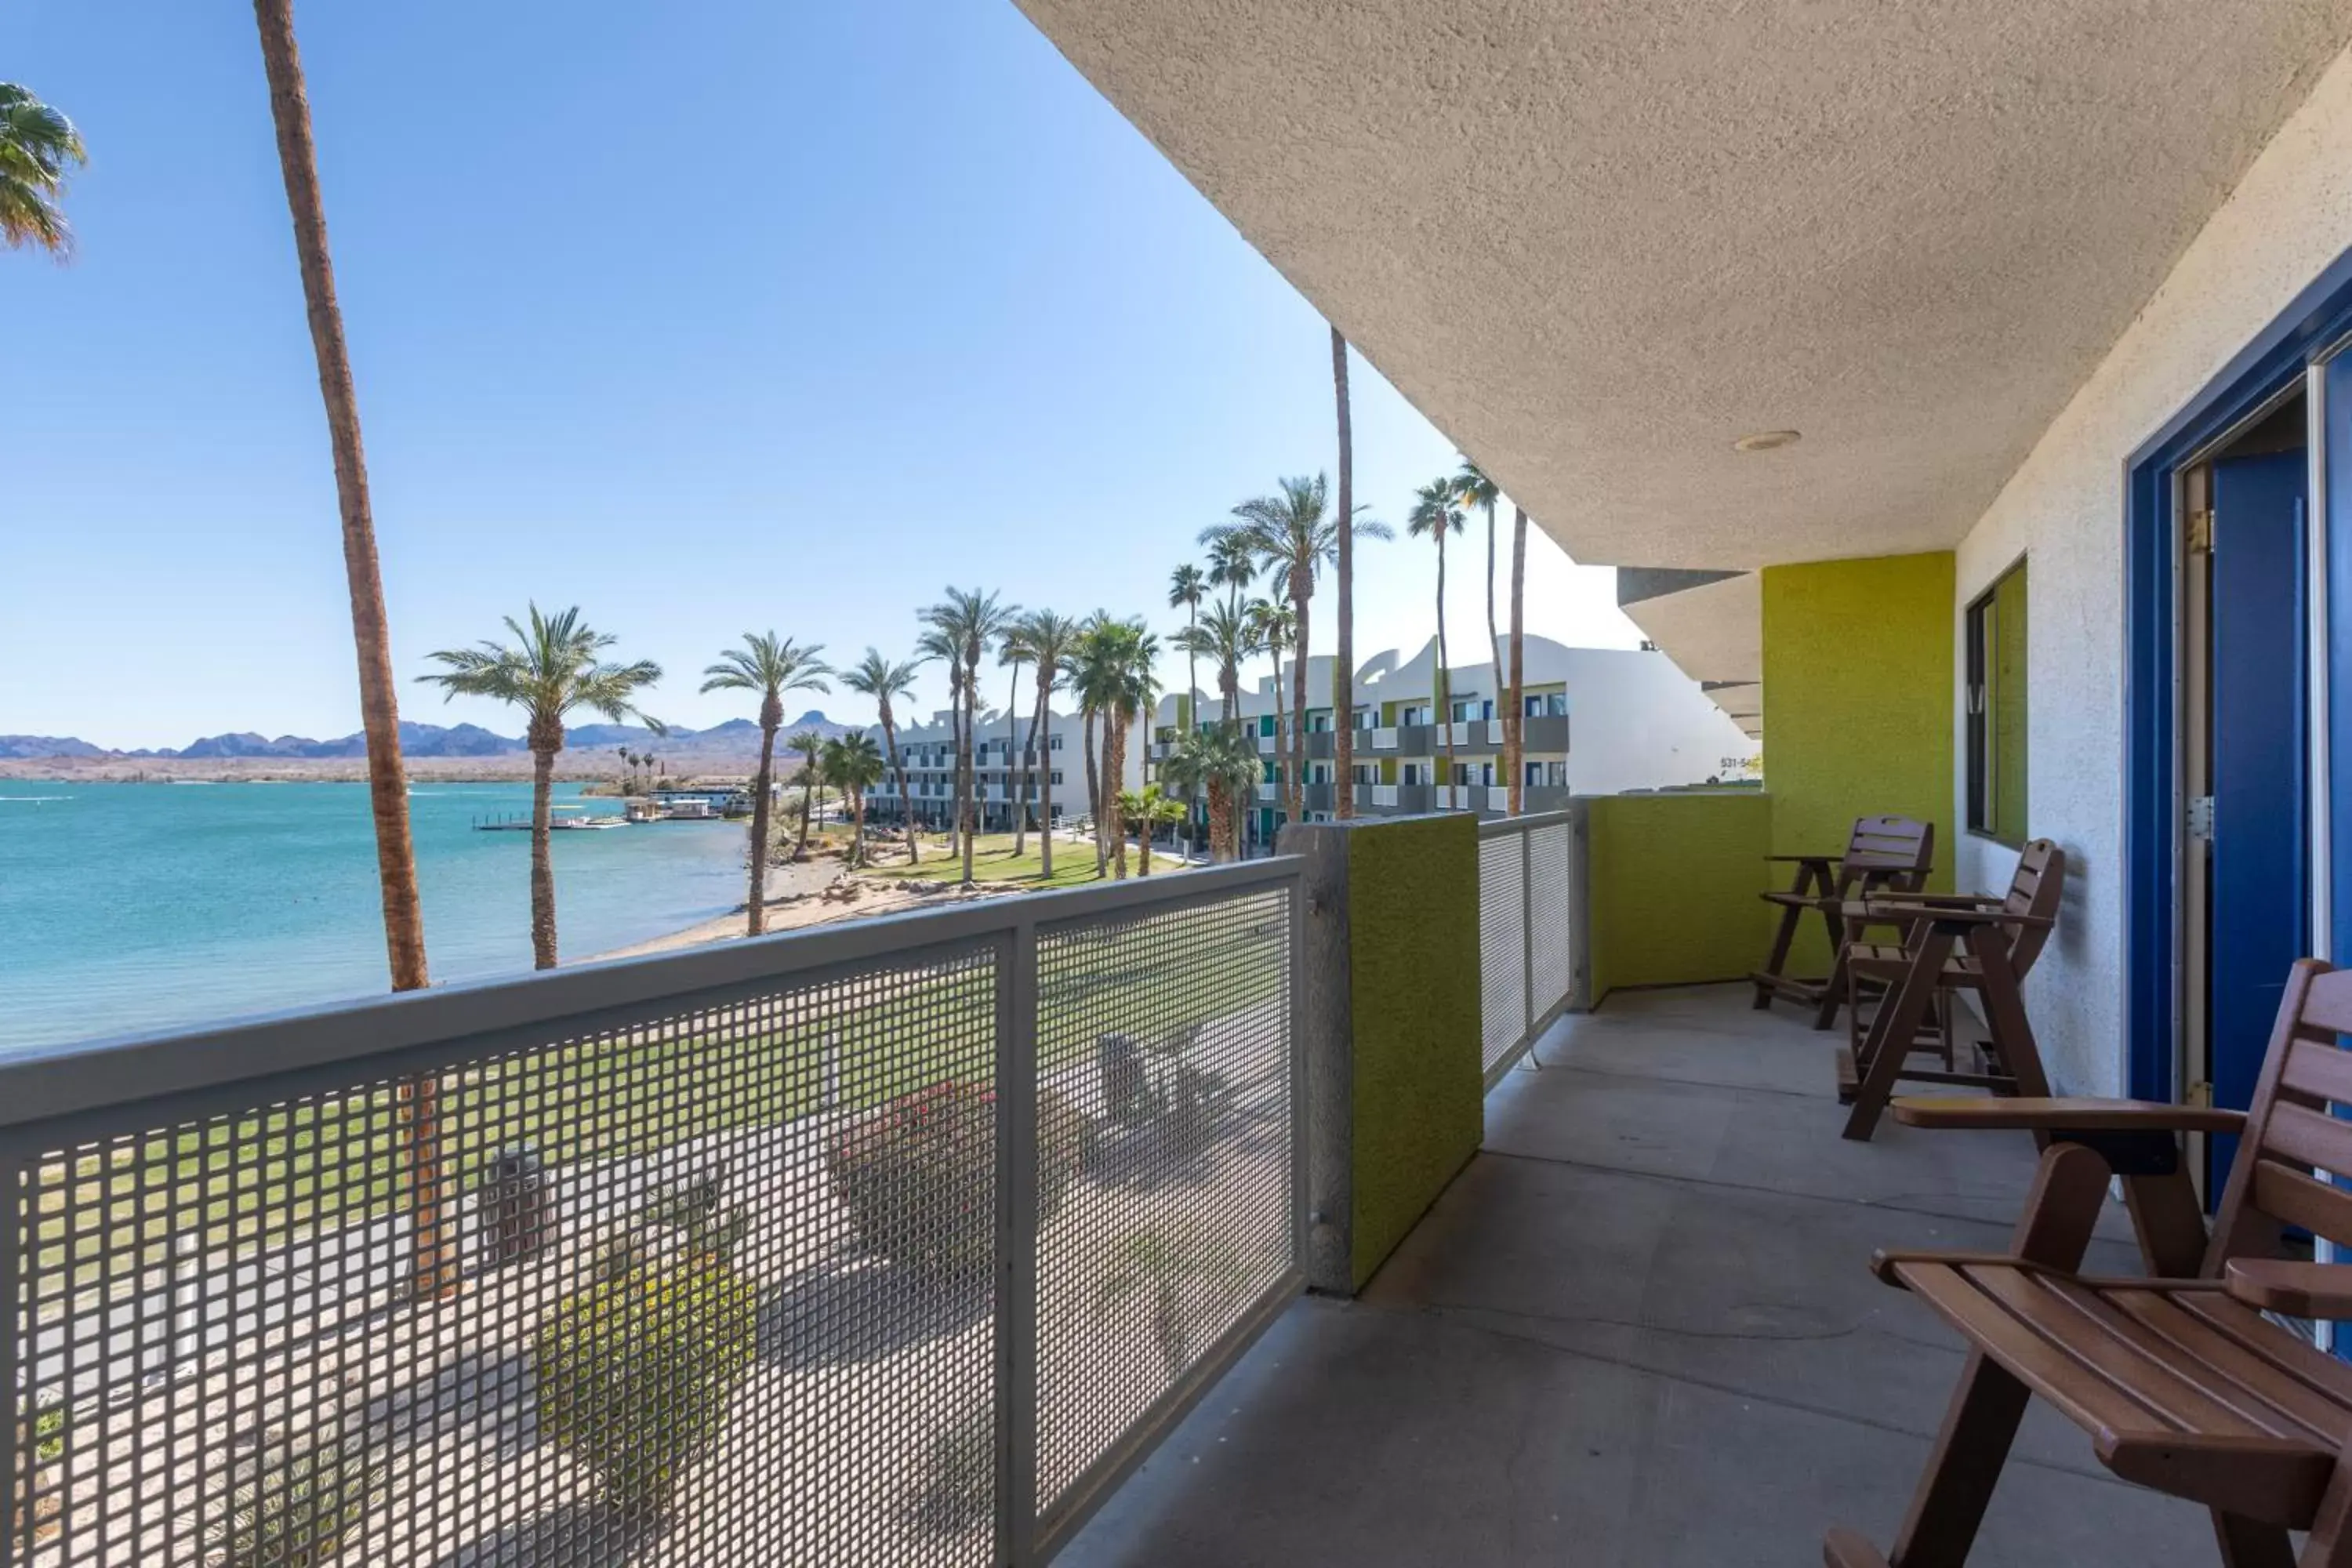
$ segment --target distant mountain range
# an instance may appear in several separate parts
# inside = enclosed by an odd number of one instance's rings
[[[323,741],[289,734],[272,738],[247,731],[203,737],[180,749],[109,750],[74,737],[0,734],[0,760],[72,758],[142,758],[194,760],[245,758],[300,759],[361,758],[366,754],[362,732]],[[638,726],[594,723],[569,727],[567,751],[614,750],[622,747],[683,758],[756,757],[761,731],[753,721],[738,718],[699,731],[674,727],[662,736]],[[404,756],[420,759],[497,756],[525,752],[524,741],[467,723],[448,727],[404,721],[399,727]],[[810,710],[786,725],[778,738],[812,729],[831,739],[858,727],[832,721],[820,710]]]

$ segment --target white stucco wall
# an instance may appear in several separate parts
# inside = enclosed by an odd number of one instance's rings
[[[2057,937],[2028,984],[2032,1012],[2053,1080],[2062,1092],[2120,1093],[2126,1083],[2124,814],[2125,461],[2352,245],[2352,53],[2339,57],[2228,196],[2111,352],[2042,437],[1958,548],[1955,638],[1963,637],[1964,606],[2021,554],[2030,561],[2029,829],[2068,851],[2071,880]],[[1990,841],[1960,834],[1955,869],[1961,886],[1998,892],[2006,887],[2015,854]],[[1957,769],[1965,770],[1964,735],[1956,737]],[[2096,257],[2079,257],[2067,265],[2096,266]]]

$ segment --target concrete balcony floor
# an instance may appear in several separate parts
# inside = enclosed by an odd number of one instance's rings
[[[1745,987],[1719,986],[1612,996],[1599,1014],[1565,1020],[1489,1098],[1485,1147],[1356,1302],[1307,1299],[1292,1309],[1072,1544],[1061,1562],[1088,1568],[1268,1564],[1538,1564],[1577,1568],[1818,1564],[1823,1530],[1845,1522],[1887,1545],[1915,1485],[1963,1357],[1957,1338],[1914,1300],[1871,1279],[1865,1265],[1875,1246],[2000,1248],[2032,1176],[2035,1152],[2027,1135],[1929,1133],[1886,1123],[1871,1144],[1846,1143],[1831,1084],[1831,1043],[1786,1008],[1752,1012]],[[2114,1480],[2076,1430],[2037,1404],[2028,1419],[1972,1557],[1973,1564],[2136,1564],[2216,1560],[2204,1512]],[[2137,1271],[2137,1255],[2116,1206],[2089,1259],[2100,1269]]]

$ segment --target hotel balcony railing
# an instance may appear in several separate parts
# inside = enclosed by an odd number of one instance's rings
[[[0,1423],[0,1536],[22,1564],[614,1563],[646,1552],[693,1564],[1042,1563],[1301,1287],[1307,1208],[1301,1144],[1302,862],[1294,857],[828,928],[163,1037],[40,1052],[0,1064],[0,1178],[16,1240],[0,1251],[0,1293],[15,1318],[0,1346],[18,1418]]]
[[[1485,821],[1480,826],[1478,872],[1483,1067],[1489,1086],[1509,1069],[1561,1013],[1579,1004],[1580,966],[1572,940],[1580,873],[1579,827],[1569,812]]]

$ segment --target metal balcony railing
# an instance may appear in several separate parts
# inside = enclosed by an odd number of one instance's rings
[[[1580,901],[1580,822],[1570,812],[1484,821],[1479,827],[1479,886],[1483,1058],[1489,1085],[1509,1069],[1561,1013],[1582,1004],[1579,995],[1582,970],[1576,952],[1577,907]]]
[[[1299,861],[1284,858],[779,936],[491,985],[434,991],[194,1034],[48,1052],[0,1065],[0,1199],[16,1234],[0,1262],[14,1331],[0,1337],[19,1418],[0,1424],[0,1532],[12,1563],[51,1565],[583,1563],[1026,1563],[1045,1561],[1300,1285]]]

